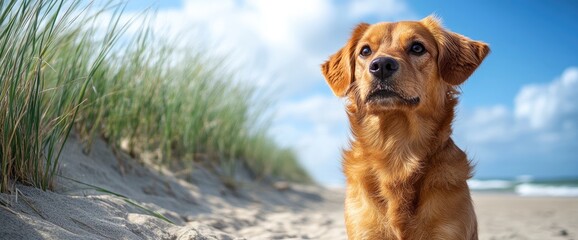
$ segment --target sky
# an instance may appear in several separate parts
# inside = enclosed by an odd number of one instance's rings
[[[375,23],[384,21],[419,20],[433,13],[439,16],[448,29],[489,44],[492,51],[475,73],[463,85],[452,137],[476,165],[475,178],[515,178],[522,175],[530,175],[536,178],[578,178],[578,23],[578,1],[443,1],[443,5],[436,1],[368,0],[345,1],[318,0],[129,0],[125,14],[127,18],[133,17],[147,7],[157,8],[157,16],[152,23],[154,32],[170,36],[186,45],[193,37],[202,38],[216,54],[232,59],[251,76],[251,83],[260,86],[276,86],[277,103],[274,107],[276,114],[270,134],[282,145],[296,150],[301,162],[318,182],[330,186],[340,186],[344,184],[341,168],[341,149],[347,146],[349,131],[344,109],[344,101],[333,96],[320,71],[320,64],[344,45],[353,27],[361,22]]]

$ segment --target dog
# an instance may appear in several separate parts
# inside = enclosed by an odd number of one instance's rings
[[[346,178],[345,220],[349,239],[401,239],[405,240],[422,239],[477,239],[477,222],[468,186],[466,180],[471,177],[473,168],[465,153],[455,145],[451,137],[455,106],[458,102],[458,87],[474,72],[491,50],[488,45],[445,29],[436,16],[429,16],[419,21],[385,22],[374,24],[361,23],[354,29],[348,42],[321,66],[322,73],[335,96],[346,98],[346,109],[352,134],[349,148],[343,151],[343,171]]]

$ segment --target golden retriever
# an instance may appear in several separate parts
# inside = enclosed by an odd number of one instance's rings
[[[346,179],[345,220],[349,239],[444,239],[477,239],[477,222],[466,180],[471,177],[472,167],[464,152],[458,148],[450,137],[458,93],[456,87],[464,82],[482,62],[490,50],[486,44],[446,30],[434,15],[418,21],[369,24],[361,23],[355,28],[348,42],[321,67],[327,82],[336,96],[348,98],[346,108],[351,127],[352,137],[350,148],[343,153],[343,169]]]

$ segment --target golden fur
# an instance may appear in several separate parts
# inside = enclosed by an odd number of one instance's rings
[[[457,97],[456,86],[464,82],[474,71],[489,52],[489,47],[484,43],[472,40],[444,29],[435,17],[430,16],[420,21],[370,24],[361,23],[357,26],[347,44],[322,65],[322,71],[333,92],[338,96],[347,98],[347,111],[353,137],[350,148],[343,153],[343,169],[347,182],[345,209],[346,226],[349,239],[445,239],[477,239],[477,223],[466,180],[471,177],[472,168],[464,152],[458,148],[450,137]],[[368,101],[368,97],[375,85],[375,79],[368,70],[370,62],[377,57],[392,57],[399,63],[399,69],[390,77],[391,87],[398,95],[378,101]],[[418,56],[407,51],[416,41],[424,45],[426,52]],[[362,47],[373,49],[370,56],[360,56]]]

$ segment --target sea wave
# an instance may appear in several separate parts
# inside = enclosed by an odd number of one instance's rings
[[[517,178],[515,180],[490,179],[486,180],[472,179],[468,181],[469,188],[473,191],[492,192],[499,192],[506,193],[508,192],[522,196],[541,196],[564,197],[578,197],[578,180],[544,181],[537,181],[525,176],[524,178]]]
[[[515,185],[515,183],[511,181],[503,180],[482,180],[472,179],[467,181],[468,184],[470,189],[475,191],[478,190],[504,190],[513,188]]]
[[[515,186],[515,191],[518,195],[525,196],[552,196],[573,197],[578,197],[578,186],[557,186],[537,184],[527,183],[523,183]]]

